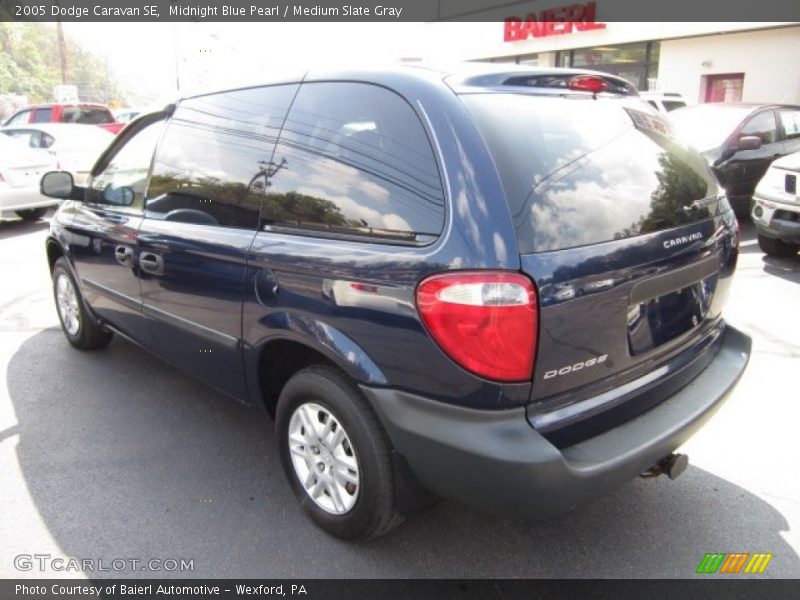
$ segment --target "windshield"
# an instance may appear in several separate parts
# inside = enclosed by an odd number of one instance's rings
[[[670,119],[676,131],[677,135],[699,151],[703,152],[721,146],[751,111],[749,108],[731,107],[724,107],[712,105],[700,105],[676,110],[670,113]]]
[[[688,224],[708,217],[718,210],[717,186],[705,160],[696,153],[678,145],[670,136],[669,126],[663,118],[642,110],[641,102],[616,99],[569,98],[505,93],[463,95],[462,100],[473,115],[494,159],[508,200],[522,253],[541,252],[622,239]]]

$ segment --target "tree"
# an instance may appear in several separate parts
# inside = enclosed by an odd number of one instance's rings
[[[60,59],[56,26],[51,23],[38,23],[0,22],[0,94],[17,94],[26,95],[31,103],[53,101],[53,87],[61,83]],[[117,83],[111,78],[105,61],[82,47],[68,35],[64,37],[67,56],[67,83],[77,85],[81,101],[110,103],[115,100],[124,101],[124,94]]]

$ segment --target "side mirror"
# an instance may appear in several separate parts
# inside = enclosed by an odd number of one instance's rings
[[[754,150],[758,149],[762,146],[762,142],[760,136],[750,135],[745,135],[738,138],[736,145],[736,150]]]
[[[40,183],[40,190],[43,195],[48,197],[62,199],[68,199],[72,196],[74,188],[74,181],[71,173],[63,171],[52,171],[44,174]]]
[[[103,199],[106,203],[118,206],[129,206],[133,204],[135,196],[134,190],[130,187],[126,186],[120,187],[115,187],[110,184],[103,189]]]

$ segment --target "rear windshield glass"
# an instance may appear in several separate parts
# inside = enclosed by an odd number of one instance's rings
[[[622,239],[675,227],[707,218],[719,209],[716,183],[704,159],[672,141],[669,127],[663,119],[636,109],[641,104],[615,99],[569,98],[506,93],[464,94],[462,100],[473,115],[494,159],[509,203],[522,253],[549,251]]]
[[[113,117],[108,110],[100,108],[74,107],[67,107],[63,109],[61,121],[66,123],[89,124],[102,124],[114,122]]]
[[[662,102],[666,110],[670,112],[679,108],[685,107],[686,103],[682,101],[670,100],[663,100]]]

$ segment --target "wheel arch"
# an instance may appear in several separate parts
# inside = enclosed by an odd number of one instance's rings
[[[50,273],[52,274],[56,261],[62,256],[66,256],[66,252],[56,238],[52,237],[48,237],[46,244],[46,252]]]
[[[246,377],[252,403],[261,404],[270,415],[274,417],[274,409],[283,386],[294,373],[311,364],[326,363],[337,368],[357,383],[373,385],[387,385],[386,376],[364,350],[350,338],[336,328],[317,320],[285,313],[273,314],[269,318],[271,335],[265,337],[245,350]]]

